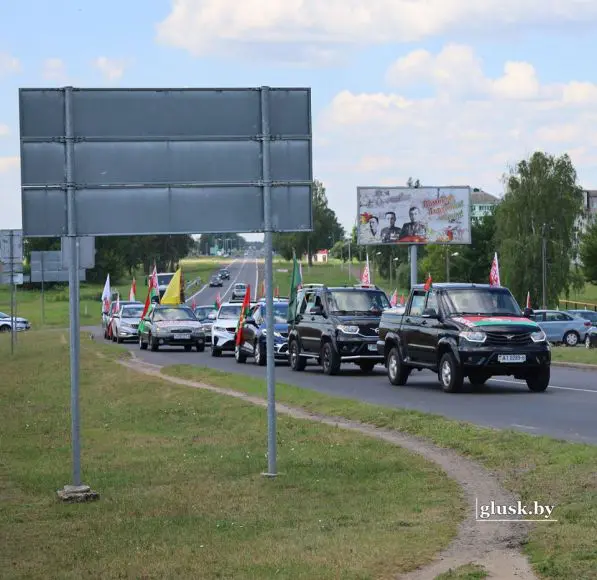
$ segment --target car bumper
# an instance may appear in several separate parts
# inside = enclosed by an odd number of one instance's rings
[[[551,362],[551,348],[546,342],[541,344],[516,347],[466,347],[460,346],[459,355],[461,362],[466,372],[477,370],[495,375],[514,375],[545,366],[549,366]],[[503,357],[511,357],[513,356],[524,358],[521,362],[513,362],[506,360],[499,360]]]
[[[200,344],[205,344],[205,337],[202,335],[193,335],[189,338],[181,338],[178,336],[171,334],[169,335],[157,335],[156,338],[160,346],[184,346]]]
[[[378,362],[383,362],[383,354],[379,354],[377,343],[377,337],[365,338],[361,337],[353,339],[343,337],[336,340],[336,346],[342,361],[350,362],[351,361],[357,362],[366,360]]]
[[[285,341],[278,341],[274,342],[274,358],[281,360],[287,360],[289,352],[288,347],[288,342],[284,340]],[[266,346],[266,340],[264,337],[261,341],[262,346],[265,350]]]
[[[121,341],[125,342],[132,341],[137,341],[139,336],[138,331],[134,330],[126,331],[119,330],[121,331],[118,331],[118,337],[119,337]]]
[[[212,341],[212,345],[223,351],[234,351],[236,342],[234,333],[223,332],[219,331],[220,332],[213,332],[211,337]]]

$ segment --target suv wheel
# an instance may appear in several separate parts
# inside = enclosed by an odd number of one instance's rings
[[[328,375],[334,375],[338,373],[340,369],[341,365],[341,361],[340,357],[333,347],[332,343],[328,341],[323,344],[321,351],[321,362],[324,373]]]
[[[543,366],[536,372],[531,376],[526,379],[527,387],[533,392],[542,392],[546,390],[549,385],[550,377],[550,366]]]
[[[563,341],[566,346],[573,347],[577,346],[580,339],[580,336],[574,331],[569,331],[564,335],[563,340]]]
[[[139,346],[141,350],[147,350],[148,344],[143,341],[142,337],[139,337]]]
[[[402,360],[397,347],[393,347],[388,354],[387,369],[388,378],[391,384],[397,386],[402,386],[406,384],[410,373],[410,369],[402,364]]]
[[[448,352],[443,355],[440,361],[439,370],[438,374],[440,382],[444,391],[450,393],[456,392],[460,391],[463,385],[463,373],[454,356],[451,352]]]
[[[297,340],[291,340],[289,346],[289,364],[293,371],[304,371],[306,367],[306,359],[300,355],[300,350],[299,345]]]
[[[373,361],[364,361],[358,364],[360,368],[363,373],[371,373],[374,369],[376,363]]]
[[[264,346],[257,340],[254,345],[254,361],[256,365],[261,366],[266,366],[267,358]]]
[[[154,352],[159,350],[159,345],[158,340],[151,335],[149,335],[148,339],[152,351],[154,351]]]
[[[244,352],[241,349],[239,345],[236,345],[235,348],[234,353],[235,359],[237,363],[242,364],[246,363],[246,356]]]

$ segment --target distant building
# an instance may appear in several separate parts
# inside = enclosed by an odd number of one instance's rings
[[[323,249],[325,250],[318,250],[313,256],[313,262],[316,263],[327,263],[328,261],[328,250]],[[308,256],[306,253],[303,257],[303,261],[308,261]]]
[[[497,197],[482,190],[475,188],[471,194],[471,220],[477,220],[491,213],[495,206],[499,204],[501,200]]]
[[[597,216],[597,190],[583,190],[583,215],[578,219],[577,224],[580,234],[584,232],[591,221],[593,221]]]

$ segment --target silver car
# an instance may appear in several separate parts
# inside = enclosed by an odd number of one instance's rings
[[[234,352],[235,348],[235,338],[237,326],[240,318],[242,305],[240,304],[225,303],[221,306],[213,323],[211,332],[212,336],[211,355],[218,358],[225,351],[230,352]]]
[[[24,318],[20,317],[11,318],[11,316],[0,311],[0,332],[7,332],[12,330],[12,325],[14,321],[15,329],[18,332],[29,330],[31,326],[28,320]]]
[[[549,342],[554,343],[562,343],[567,346],[576,346],[580,343],[584,342],[588,331],[591,326],[591,321],[576,317],[564,311],[554,310],[535,310],[531,317],[540,327],[545,333]]]
[[[231,298],[232,301],[236,300],[240,300],[244,299],[246,292],[247,288],[247,284],[243,283],[237,283],[233,286]]]
[[[211,306],[200,306],[194,309],[194,314],[201,324],[205,334],[206,344],[211,344],[211,333],[212,327],[217,315],[218,311],[215,307],[210,305]]]
[[[136,342],[138,339],[138,328],[144,308],[144,305],[140,303],[132,303],[130,304],[121,305],[120,310],[112,316],[111,331],[111,335],[113,342],[122,343],[126,341]]]
[[[198,352],[203,352],[205,348],[205,335],[200,322],[196,318],[191,308],[184,306],[175,306],[157,305],[141,321],[138,332],[139,345],[142,350],[146,350],[149,346],[152,351],[158,351],[161,346],[183,346],[185,351],[190,352],[194,346]]]

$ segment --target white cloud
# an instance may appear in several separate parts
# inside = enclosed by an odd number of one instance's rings
[[[20,72],[21,68],[20,61],[15,57],[7,53],[0,52],[0,78],[7,75],[16,73]]]
[[[19,167],[20,158],[17,156],[10,156],[6,157],[0,157],[0,174],[7,173],[12,170]]]
[[[0,138],[3,137],[9,136],[11,133],[10,129],[7,125],[1,124],[0,125]]]
[[[325,149],[314,147],[322,170],[318,178],[335,182],[338,186],[327,189],[332,207],[337,208],[344,223],[352,223],[355,209],[346,203],[347,191],[355,191],[358,185],[381,184],[405,185],[408,177],[418,178],[426,185],[470,185],[498,194],[504,189],[501,178],[510,165],[540,149],[556,155],[568,152],[585,186],[589,188],[597,186],[597,97],[597,84],[579,82],[541,84],[531,63],[505,63],[503,74],[496,79],[484,75],[483,64],[468,46],[448,45],[436,55],[423,51],[415,51],[396,61],[387,71],[386,80],[401,88],[379,93],[356,93],[346,90],[339,92],[315,122],[315,134],[324,134],[329,143]],[[428,84],[434,91],[421,98],[414,98],[407,88],[410,84]]]
[[[9,157],[0,157],[0,206],[2,209],[0,212],[0,229],[20,229],[22,224],[21,211],[20,178],[20,160],[18,156],[13,156]]]
[[[99,56],[94,62],[94,66],[99,69],[101,73],[107,81],[113,81],[121,79],[127,67],[130,66],[130,61],[126,59],[110,59],[104,56]]]
[[[58,58],[49,58],[44,61],[42,75],[45,80],[56,82],[66,82],[67,77],[66,66],[62,60]]]
[[[510,31],[516,33],[557,26],[561,28],[574,26],[583,27],[597,21],[597,2],[582,0],[482,0],[246,0],[240,3],[235,0],[172,0],[172,11],[157,27],[157,41],[163,44],[186,50],[196,56],[211,54],[238,54],[251,57],[258,48],[268,44],[287,45],[288,51],[268,51],[268,58],[319,61],[322,55],[333,61],[332,55],[346,51],[347,47],[417,41],[442,34],[467,35],[477,34],[495,36]]]

